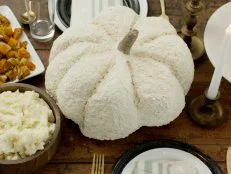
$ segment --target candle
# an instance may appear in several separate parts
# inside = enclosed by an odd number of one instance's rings
[[[231,58],[231,23],[227,29],[226,29],[224,37],[223,42],[220,49],[220,61],[215,69],[210,85],[208,90],[207,97],[207,98],[212,100],[216,99],[216,98],[218,94],[219,88],[223,74],[224,67],[226,63],[228,58]]]

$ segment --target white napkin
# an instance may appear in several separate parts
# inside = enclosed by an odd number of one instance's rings
[[[135,162],[135,166],[132,174],[199,174],[196,168],[186,161],[161,161],[153,160],[150,160],[146,161],[139,161]]]
[[[123,1],[121,0],[72,0],[71,15],[71,20],[70,25],[74,27],[80,27],[88,23],[95,17],[104,9],[109,7],[110,6],[116,6],[123,5]]]

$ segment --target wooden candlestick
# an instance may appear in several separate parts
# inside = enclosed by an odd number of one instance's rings
[[[190,0],[190,1],[186,3],[186,9],[189,14],[185,21],[185,25],[183,26],[181,31],[182,33],[180,34],[181,36],[188,46],[192,54],[194,60],[198,59],[199,58],[204,54],[205,50],[203,43],[198,37],[197,34],[195,27],[198,21],[197,22],[197,18],[198,14],[202,11],[204,5],[203,4],[201,1],[202,0]]]

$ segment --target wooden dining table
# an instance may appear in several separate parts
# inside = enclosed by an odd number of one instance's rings
[[[178,118],[166,126],[158,127],[143,127],[127,137],[126,138],[113,141],[101,141],[88,138],[82,135],[78,126],[68,119],[63,119],[62,130],[62,138],[57,152],[50,162],[36,173],[39,174],[87,174],[91,172],[91,169],[93,153],[101,153],[105,154],[105,173],[107,174],[111,173],[113,167],[117,161],[124,153],[139,143],[148,142],[160,139],[167,139],[183,141],[195,146],[203,152],[210,156],[220,167],[224,174],[226,174],[226,155],[227,149],[231,144],[231,84],[223,78],[220,90],[221,96],[220,100],[225,109],[226,121],[222,124],[214,128],[207,129],[199,126],[190,120],[186,107]],[[200,59],[195,62],[195,77],[191,89],[186,97],[186,103],[188,104],[191,99],[204,93],[210,82],[214,69],[209,60],[206,54]],[[170,16],[170,21],[179,32],[184,22],[184,15],[185,17],[184,7],[186,0],[165,0],[166,4],[166,13]],[[199,38],[203,38],[204,29],[209,18],[216,9],[229,1],[230,0],[204,0],[204,9],[198,18],[199,22],[197,26]],[[47,43],[40,43],[33,40],[30,35],[28,25],[22,25],[23,28],[33,45],[46,68],[49,63],[49,54],[54,40]],[[12,10],[18,19],[24,7],[24,0],[0,0],[0,5],[8,5]],[[148,16],[159,16],[161,12],[159,0],[148,0],[149,9]],[[44,89],[45,74],[44,72],[43,74],[24,81],[24,82]],[[56,32],[55,39],[63,33],[57,27]]]

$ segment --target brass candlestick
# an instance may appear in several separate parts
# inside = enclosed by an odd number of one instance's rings
[[[31,6],[32,0],[26,0],[24,1],[25,3],[26,11],[21,14],[19,20],[20,18],[21,23],[26,24],[32,23],[36,18],[36,16],[35,12],[32,11],[31,8],[32,10]]]
[[[218,100],[219,98],[219,94],[216,99],[212,100],[207,98],[207,89],[205,93],[206,94],[197,97],[192,100],[189,105],[188,108],[189,113],[191,118],[197,123],[202,126],[207,127],[215,127],[215,126],[224,122],[225,118],[223,106],[221,104]]]
[[[188,16],[185,21],[185,24],[187,24],[183,26],[181,31],[182,33],[180,34],[181,36],[188,46],[192,54],[193,59],[195,60],[201,57],[205,52],[204,44],[203,43],[199,38],[197,35],[196,37],[197,33],[195,27],[198,21],[197,22],[197,17],[200,12],[202,11],[204,6],[201,0],[190,0],[190,1],[186,3],[186,9],[189,15]]]

